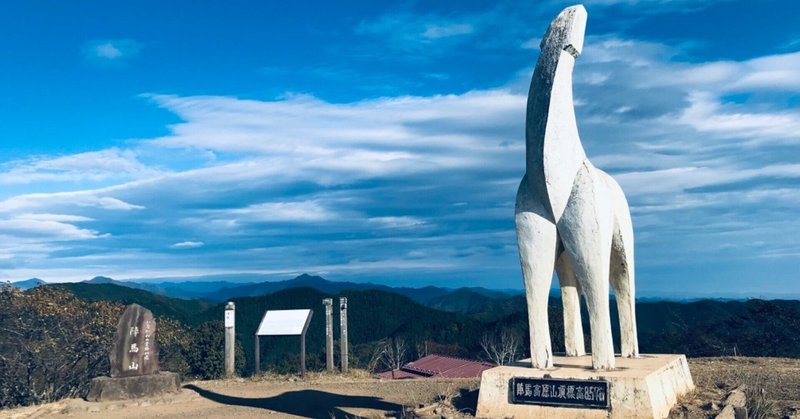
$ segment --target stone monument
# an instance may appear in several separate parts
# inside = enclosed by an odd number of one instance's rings
[[[159,371],[158,354],[158,345],[156,339],[156,322],[151,312],[136,303],[127,307],[119,320],[113,346],[110,353],[110,377],[93,378],[87,400],[92,401],[123,400],[156,395],[171,391],[180,391],[180,376],[176,373]]]
[[[589,161],[581,144],[572,99],[572,73],[575,62],[582,52],[587,14],[582,4],[564,9],[552,22],[540,43],[540,53],[529,90],[526,121],[526,172],[518,189],[515,211],[516,231],[527,302],[531,357],[526,367],[516,364],[483,372],[477,417],[665,417],[678,396],[694,388],[685,357],[681,355],[639,355],[636,325],[632,221],[626,198],[616,181]],[[547,309],[553,271],[558,275],[563,303],[566,357],[555,357],[552,351]],[[614,356],[609,305],[609,284],[615,295],[620,322],[621,356],[619,364]],[[584,296],[588,310],[591,339],[591,356],[585,355],[580,310],[580,295]]]

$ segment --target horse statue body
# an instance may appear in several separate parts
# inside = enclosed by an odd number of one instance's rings
[[[615,369],[609,306],[609,283],[614,290],[620,319],[621,353],[623,357],[638,357],[635,310],[633,230],[627,201],[621,188],[609,175],[593,166],[586,156],[579,137],[573,104],[572,75],[575,62],[582,51],[587,14],[582,4],[564,9],[551,23],[540,44],[541,51],[532,78],[527,105],[526,128],[526,171],[518,190],[515,209],[516,231],[529,315],[531,361],[533,368],[548,369],[554,367],[548,320],[547,305],[553,272],[557,273],[563,302],[566,355],[571,356],[585,355],[580,309],[580,293],[585,299],[590,322],[592,367],[599,370]]]

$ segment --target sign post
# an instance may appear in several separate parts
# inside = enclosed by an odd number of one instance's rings
[[[228,302],[225,308],[224,315],[225,339],[225,375],[228,379],[234,376],[235,354],[235,304],[232,302]]]
[[[254,375],[259,375],[260,373],[260,347],[259,336],[257,332],[255,335],[254,343],[255,347],[254,349],[255,353],[255,371]]]
[[[341,359],[341,372],[344,374],[348,372],[348,342],[347,319],[347,297],[340,297],[339,301],[340,307],[340,331],[341,335],[340,339]]]
[[[305,339],[307,330],[314,311],[310,309],[297,309],[293,310],[267,310],[255,334],[255,373],[260,374],[260,336],[300,336],[300,374],[304,377],[306,372]]]
[[[322,300],[325,307],[326,325],[326,366],[328,372],[333,372],[334,368],[333,339],[333,318],[332,320],[333,300],[330,298],[326,298]]]

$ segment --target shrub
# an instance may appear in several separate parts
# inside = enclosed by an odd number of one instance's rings
[[[92,377],[109,373],[108,353],[122,307],[106,302],[88,302],[77,299],[67,291],[52,287],[39,287],[24,293],[7,287],[0,291],[0,407],[17,406],[50,402],[66,397],[76,397],[85,394]]]
[[[192,339],[186,342],[183,349],[188,367],[188,374],[201,379],[212,379],[224,377],[224,327],[222,321],[211,321],[202,324],[192,331]],[[240,376],[244,366],[244,353],[238,341],[235,346],[235,369]]]

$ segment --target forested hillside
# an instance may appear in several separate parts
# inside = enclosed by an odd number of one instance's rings
[[[66,283],[49,285],[45,287],[53,287],[66,289],[79,298],[89,301],[105,301],[119,303],[125,305],[136,303],[147,308],[157,315],[167,316],[186,323],[193,323],[196,316],[209,308],[209,304],[199,300],[189,300],[172,298],[152,293],[148,291],[107,283]]]

